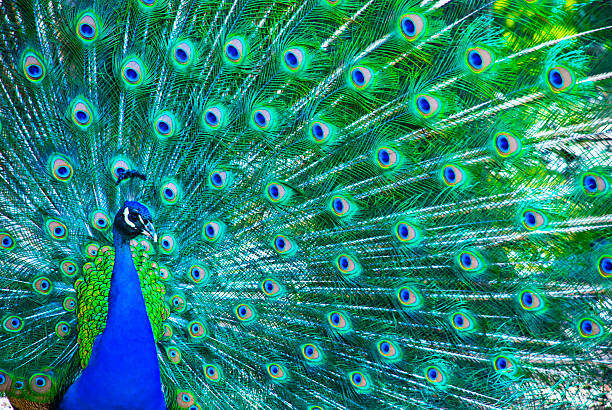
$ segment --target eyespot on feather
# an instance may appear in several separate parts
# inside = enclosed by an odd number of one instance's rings
[[[179,198],[179,187],[175,182],[169,181],[161,186],[160,191],[160,195],[163,202],[168,205],[173,205],[177,203]]]
[[[349,318],[342,313],[337,311],[331,311],[327,316],[328,322],[331,327],[340,333],[347,332],[351,330],[351,324]]]
[[[583,174],[581,179],[581,183],[583,191],[586,195],[593,197],[606,193],[609,187],[607,180],[602,176],[594,172],[588,172]]]
[[[267,371],[270,376],[271,377],[277,381],[283,381],[287,379],[288,375],[284,367],[277,363],[271,363],[267,365]]]
[[[51,378],[47,375],[43,373],[36,373],[30,377],[29,381],[29,385],[32,391],[38,394],[43,395],[49,393],[52,387],[52,382]]]
[[[111,166],[111,173],[113,177],[114,181],[117,181],[120,175],[126,172],[131,169],[132,169],[132,166],[129,160],[122,158],[118,158],[113,161],[113,162]]]
[[[575,77],[573,72],[567,68],[562,66],[555,66],[548,70],[546,77],[547,83],[551,90],[555,93],[559,93],[571,90],[575,83]]]
[[[173,136],[175,132],[176,125],[176,121],[174,117],[171,113],[167,112],[162,112],[155,117],[153,129],[155,134],[160,138],[169,138]]]
[[[161,253],[165,254],[169,254],[173,253],[176,249],[176,242],[173,236],[168,234],[161,236],[159,240],[159,248]]]
[[[4,330],[11,333],[15,333],[19,332],[23,329],[24,325],[24,321],[21,317],[14,315],[6,317],[3,321],[3,326]]]
[[[310,136],[316,143],[321,144],[329,141],[332,135],[332,131],[331,127],[327,124],[323,122],[319,121],[315,121],[310,124],[309,130]]]
[[[224,54],[226,61],[234,65],[240,64],[244,59],[247,53],[247,49],[245,41],[241,38],[233,38],[226,43],[224,47]]]
[[[470,272],[479,272],[484,270],[485,266],[484,262],[480,256],[474,252],[466,250],[459,253],[457,257],[457,261],[462,270]]]
[[[388,170],[392,169],[396,167],[402,155],[397,151],[389,147],[381,147],[377,150],[376,157],[377,163],[379,167],[383,169]]]
[[[188,328],[189,333],[192,338],[199,339],[203,338],[207,336],[206,328],[201,321],[193,321],[189,323]]]
[[[424,16],[416,13],[409,13],[401,16],[399,20],[399,28],[400,32],[405,39],[409,41],[413,41],[417,40],[420,36],[424,34],[427,28],[427,21]]]
[[[493,53],[485,48],[479,47],[476,47],[466,50],[465,57],[466,64],[471,71],[478,74],[483,72],[490,68],[493,64],[495,60]]]
[[[397,290],[396,295],[399,302],[402,306],[415,308],[421,306],[422,302],[422,298],[419,292],[414,288],[407,286],[402,286]]]
[[[225,232],[225,226],[222,222],[218,221],[212,221],[205,224],[203,228],[203,238],[209,242],[216,242],[222,237]]]
[[[267,130],[271,125],[273,121],[273,116],[271,111],[267,109],[258,109],[253,111],[252,116],[252,123],[255,128],[261,130]]]
[[[526,229],[531,231],[539,229],[543,229],[547,227],[548,223],[548,219],[545,214],[539,211],[532,209],[527,209],[522,212],[522,221],[523,225]]]
[[[71,312],[75,310],[77,306],[77,302],[76,298],[72,297],[68,296],[70,297],[66,297],[63,302],[63,307],[65,311]]]
[[[209,108],[204,112],[203,117],[204,124],[209,128],[214,130],[219,128],[223,124],[224,116],[222,108],[217,106],[214,106]]]
[[[72,121],[76,126],[82,130],[86,130],[91,126],[94,120],[94,110],[91,104],[88,100],[83,97],[76,97],[71,103],[70,110]]]
[[[352,209],[351,203],[345,198],[341,196],[337,195],[331,198],[330,207],[336,216],[340,217],[344,217],[349,215]]]
[[[22,59],[22,66],[23,72],[25,76],[30,82],[37,83],[41,81],[45,78],[46,74],[46,67],[40,54],[32,50],[24,52]]]
[[[336,262],[335,264],[337,269],[343,274],[348,277],[355,276],[361,273],[361,267],[359,263],[355,258],[350,255],[346,254],[341,254],[336,258]]]
[[[193,405],[194,405],[195,401],[194,397],[192,393],[188,391],[179,391],[177,392],[176,403],[179,408],[184,408],[186,409]]]
[[[52,282],[46,277],[42,276],[35,279],[34,280],[32,284],[33,290],[37,293],[44,295],[47,295],[52,291],[53,287]]]
[[[92,225],[94,229],[101,231],[105,231],[110,228],[111,224],[110,216],[105,211],[101,210],[95,210],[92,214],[90,219]]]
[[[15,239],[14,239],[12,235],[6,232],[1,232],[0,235],[0,249],[8,251],[14,249],[16,245]]]
[[[220,369],[215,365],[211,364],[207,364],[204,368],[205,374],[208,380],[212,381],[213,382],[218,382],[222,379],[222,375]]]
[[[47,232],[53,239],[58,240],[63,240],[67,239],[68,231],[65,224],[60,221],[56,219],[48,219],[45,223],[45,227]]]
[[[98,38],[100,25],[98,17],[94,13],[90,12],[84,12],[79,18],[75,30],[77,35],[83,43],[88,44],[94,42]]]
[[[433,384],[442,385],[446,384],[446,377],[443,371],[439,367],[435,366],[430,366],[425,369],[425,377],[427,381]]]
[[[611,278],[612,276],[612,255],[603,255],[599,257],[597,265],[599,274],[605,278]]]
[[[350,75],[350,82],[353,87],[358,90],[362,90],[367,88],[373,83],[374,73],[370,68],[363,66],[351,68]]]
[[[67,276],[71,277],[75,276],[78,272],[78,267],[76,263],[74,261],[70,260],[64,260],[60,262],[60,269],[63,274]]]
[[[300,347],[302,355],[308,362],[310,364],[315,364],[323,362],[323,355],[320,350],[319,347],[312,343],[308,343],[303,345]]]
[[[270,201],[274,203],[281,203],[286,202],[290,195],[290,191],[283,186],[281,182],[271,182],[267,184],[265,194],[266,192],[266,198]]]
[[[288,70],[292,72],[297,72],[304,68],[305,55],[305,51],[301,48],[295,47],[286,50],[283,54],[282,62],[284,67]]]
[[[265,295],[271,297],[275,296],[279,296],[281,292],[281,287],[274,279],[268,278],[261,282],[261,288]]]
[[[61,182],[68,182],[72,179],[74,171],[72,166],[68,158],[58,154],[52,155],[49,160],[49,168],[50,172],[54,179]]]
[[[508,158],[513,156],[519,153],[522,147],[520,139],[511,133],[507,132],[497,132],[494,137],[494,143],[497,154],[503,158]]]
[[[188,41],[181,41],[173,47],[172,52],[172,60],[174,64],[180,67],[186,67],[190,65],[192,61],[193,49],[192,44]]]
[[[349,373],[349,378],[351,385],[355,388],[357,392],[361,392],[361,393],[369,391],[371,388],[370,380],[363,372],[357,371],[353,371]]]
[[[442,179],[445,184],[450,187],[454,187],[459,186],[464,184],[466,180],[466,175],[465,171],[458,166],[451,164],[443,166],[441,173]]]
[[[531,290],[525,290],[519,293],[519,302],[521,306],[524,310],[536,312],[542,310],[545,306],[544,299],[543,301],[542,297],[535,292]]]
[[[250,322],[254,320],[256,316],[254,310],[250,305],[246,304],[243,303],[236,306],[235,311],[235,313],[238,319],[239,320],[243,322]]]
[[[579,320],[578,324],[578,328],[580,336],[584,338],[596,338],[602,336],[604,332],[603,327],[598,321],[592,318],[583,318]]]
[[[121,77],[125,86],[129,88],[136,87],[142,84],[145,74],[145,67],[143,61],[136,57],[131,57],[126,60],[122,66],[121,71]]]
[[[55,328],[55,332],[56,334],[59,338],[63,338],[69,336],[70,334],[71,329],[70,324],[64,321],[61,321],[56,324]]]
[[[441,109],[442,105],[439,99],[433,96],[424,94],[416,95],[414,102],[417,113],[424,118],[428,118],[433,116],[439,113]]]
[[[0,392],[4,392],[9,391],[12,385],[12,378],[11,374],[5,371],[0,369]]]
[[[210,185],[213,189],[220,190],[226,188],[230,185],[232,178],[231,172],[226,171],[222,169],[217,169],[212,171],[209,175],[209,181]]]

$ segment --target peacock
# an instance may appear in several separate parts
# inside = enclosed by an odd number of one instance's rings
[[[437,409],[611,409],[612,379],[612,10],[605,0],[130,0],[119,2],[70,0],[0,0],[0,392],[18,409]]]

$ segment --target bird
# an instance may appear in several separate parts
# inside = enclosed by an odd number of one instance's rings
[[[612,133],[612,12],[604,0],[133,0],[117,3],[74,0],[2,0],[0,34],[0,392],[17,409],[373,409],[408,408],[427,409],[609,409],[612,374]]]

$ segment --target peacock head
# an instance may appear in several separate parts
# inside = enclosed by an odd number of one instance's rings
[[[147,207],[140,203],[135,201],[126,201],[116,215],[114,221],[113,229],[115,234],[118,234],[125,241],[131,240],[141,234],[148,236],[153,239],[154,242],[157,242],[157,235],[152,223],[152,216]]]

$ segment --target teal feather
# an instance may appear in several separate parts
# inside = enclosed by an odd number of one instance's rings
[[[128,265],[128,250],[114,266],[114,216],[126,201],[137,201],[150,210],[158,242],[139,237],[129,243],[156,346],[158,362],[145,359],[142,368],[158,369],[167,408],[586,408],[604,408],[609,402],[612,267],[610,117],[612,15],[602,2],[593,0],[424,1],[286,0],[185,1],[133,0],[116,9],[111,3],[20,1],[1,2],[0,53],[0,393],[18,409],[66,404],[100,364],[88,364],[98,336],[114,328],[107,315],[112,272]],[[112,380],[125,380],[136,371],[119,367],[120,359],[103,369],[115,372]],[[130,169],[146,175],[146,181],[115,182]],[[134,386],[125,383],[120,392],[138,408]],[[79,395],[79,405],[87,405],[87,394]]]

